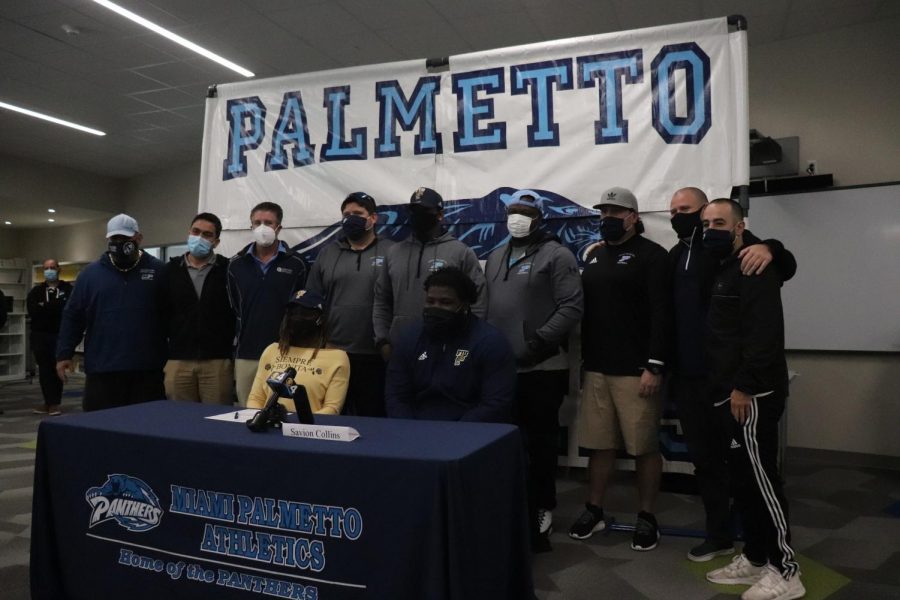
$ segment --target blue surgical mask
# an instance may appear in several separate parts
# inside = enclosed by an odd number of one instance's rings
[[[193,235],[189,235],[187,242],[188,250],[191,255],[197,258],[204,258],[208,256],[212,250],[212,243],[200,236]]]
[[[58,280],[58,270],[54,269],[44,269],[44,276],[45,280],[49,282],[53,282]]]

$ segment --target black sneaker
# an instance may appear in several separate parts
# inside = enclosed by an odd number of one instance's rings
[[[735,551],[733,544],[729,542],[716,542],[709,540],[705,540],[704,542],[693,548],[689,552],[687,556],[689,560],[696,562],[706,562],[718,556],[732,555]]]
[[[631,546],[632,549],[638,551],[648,551],[654,549],[658,544],[660,537],[660,533],[654,517],[648,513],[640,513],[635,524],[635,529]]]
[[[603,516],[603,509],[586,502],[585,507],[586,509],[578,519],[571,527],[568,534],[572,539],[586,539],[592,536],[594,532],[602,531],[606,526]]]

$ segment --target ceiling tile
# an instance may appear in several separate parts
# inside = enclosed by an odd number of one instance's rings
[[[421,28],[426,29],[431,29],[435,27],[449,27],[447,20],[429,4],[421,0],[379,0],[376,9],[370,0],[340,0],[340,5],[359,20],[372,29],[386,29],[390,28],[403,29]]]
[[[147,66],[170,62],[177,60],[172,54],[150,47],[135,38],[129,38],[97,44],[83,49],[92,55],[109,61],[119,68],[127,68],[134,69]]]
[[[205,69],[206,65],[200,66],[200,61],[191,60],[166,63],[134,69],[133,72],[144,77],[155,80],[167,86],[174,87],[195,84],[210,84],[215,82],[215,78],[209,71]]]
[[[187,119],[173,112],[160,110],[162,111],[153,111],[134,113],[127,116],[135,123],[135,126],[139,126],[174,127],[184,124]]]
[[[493,14],[474,19],[469,19],[458,22],[457,29],[462,37],[471,45],[474,50],[485,50],[530,43],[538,42],[545,38],[540,30],[536,27],[527,12],[514,14]],[[517,24],[514,28],[508,25],[513,21]]]
[[[440,13],[454,21],[471,19],[481,16],[495,14],[514,14],[525,9],[521,0],[455,0],[451,1],[433,0],[427,0],[430,5]]]
[[[0,4],[0,17],[4,17],[12,19],[23,18],[59,10],[60,6],[55,0],[3,0]]]
[[[443,57],[472,51],[472,46],[446,24],[438,26],[407,28],[395,28],[380,30],[375,33],[395,49],[404,59],[421,58],[425,59],[430,58]]]
[[[631,0],[612,0],[612,7],[620,26],[620,30],[627,30],[699,20],[702,16],[702,9],[700,0],[667,0],[663,2],[654,2],[652,8],[648,8],[645,4]]]
[[[65,9],[30,17],[17,21],[22,25],[32,30],[53,38],[69,46],[81,47],[120,39],[126,35],[120,29],[94,19],[80,12],[70,9]],[[79,29],[79,34],[68,34],[61,28],[64,24]]]
[[[185,107],[199,104],[202,106],[203,100],[191,96],[177,89],[171,88],[133,94],[129,95],[134,99],[162,109],[171,109]]]

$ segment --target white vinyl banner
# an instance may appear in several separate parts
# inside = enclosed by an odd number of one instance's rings
[[[448,201],[476,201],[508,189],[531,188],[548,192],[581,208],[594,205],[605,188],[619,185],[634,190],[643,212],[666,210],[673,190],[695,185],[713,196],[728,196],[733,186],[749,182],[746,32],[729,33],[725,18],[540,43],[450,57],[448,70],[428,72],[424,59],[222,85],[207,102],[199,207],[221,216],[225,230],[241,230],[240,239],[249,243],[249,210],[259,202],[275,201],[284,207],[284,228],[293,230],[292,244],[339,220],[339,205],[348,192],[369,192],[381,205],[404,204],[419,186],[433,187]]]

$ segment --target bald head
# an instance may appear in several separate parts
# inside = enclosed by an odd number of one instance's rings
[[[698,188],[694,187],[686,187],[680,189],[674,193],[670,202],[670,215],[674,215],[680,213],[691,213],[696,212],[709,202],[706,194]]]

